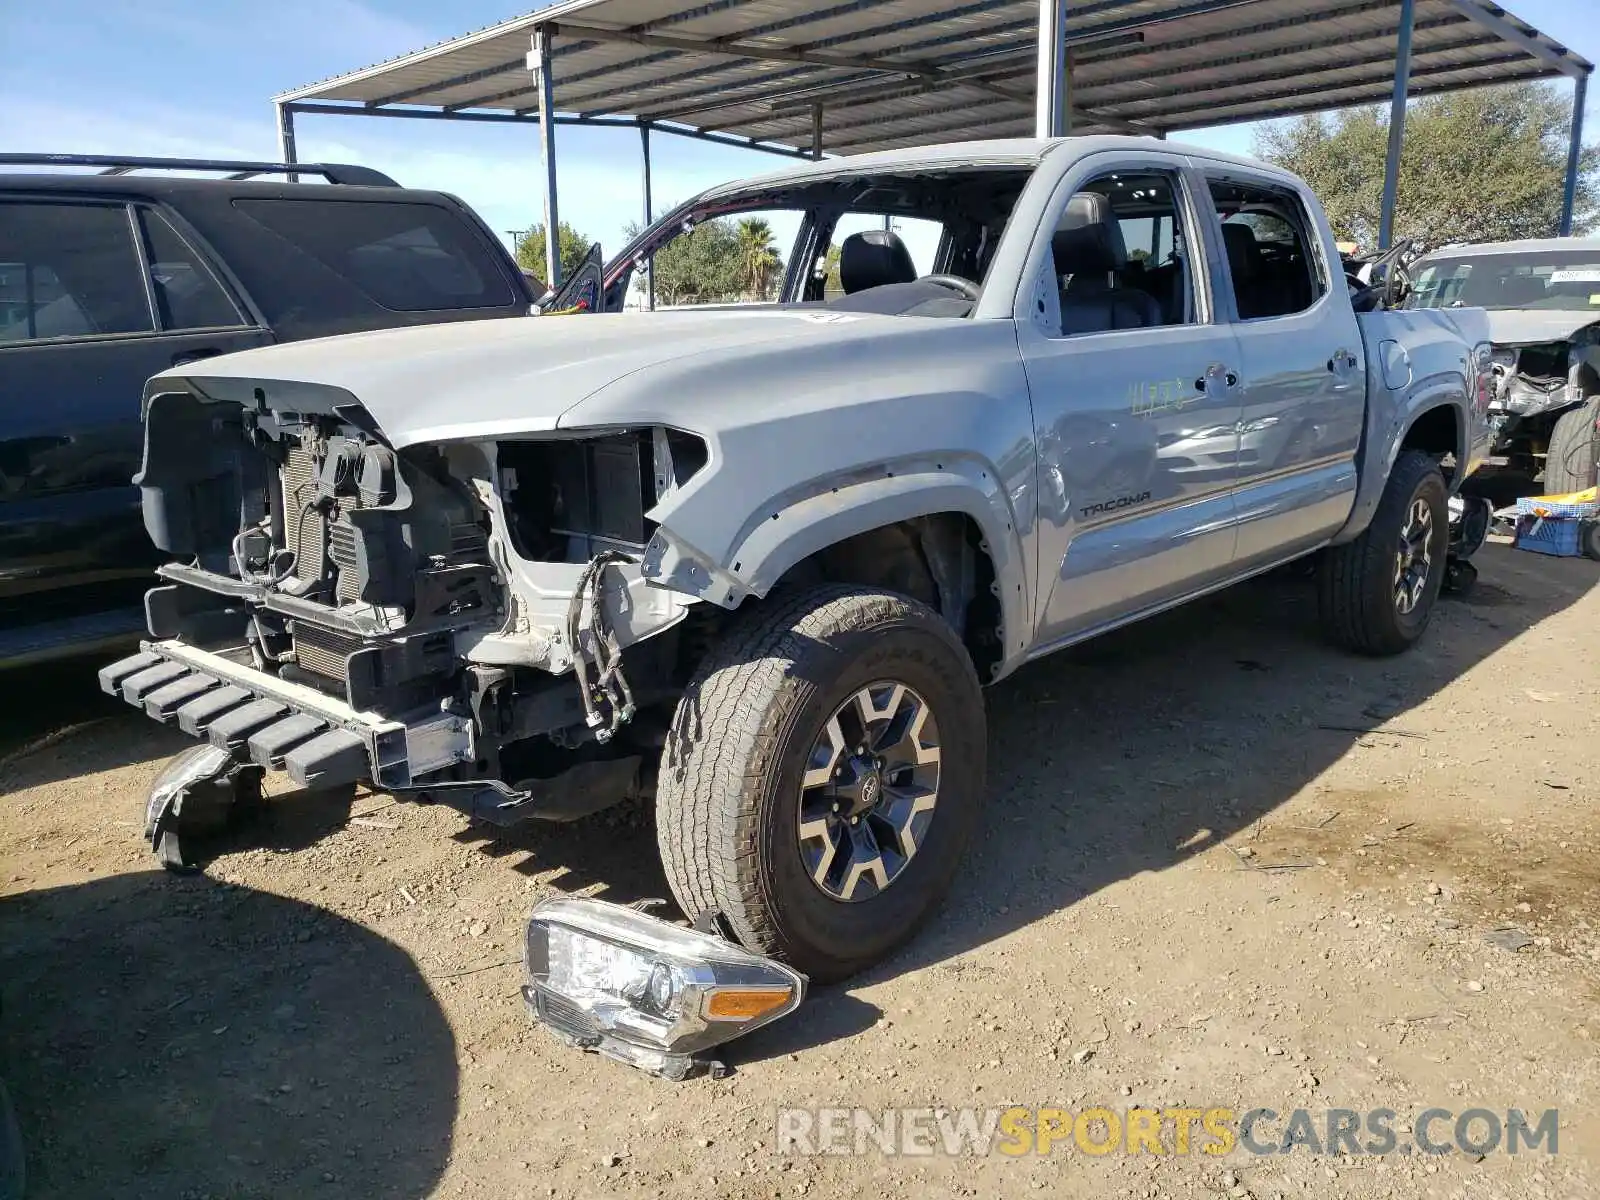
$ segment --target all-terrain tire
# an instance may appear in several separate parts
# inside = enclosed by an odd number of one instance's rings
[[[1543,492],[1554,495],[1587,489],[1595,484],[1595,450],[1596,422],[1600,417],[1600,396],[1592,396],[1580,405],[1561,415],[1553,427],[1549,443],[1543,481]]]
[[[1449,536],[1448,492],[1440,467],[1432,457],[1418,450],[1402,451],[1392,469],[1372,521],[1356,540],[1326,550],[1319,566],[1318,596],[1321,621],[1333,641],[1350,650],[1377,656],[1398,654],[1413,645],[1426,630],[1445,575]],[[1396,597],[1397,552],[1409,511],[1420,499],[1431,513],[1430,564],[1421,597],[1409,612],[1402,612]]]
[[[657,801],[657,832],[661,860],[674,897],[687,916],[719,911],[743,945],[787,962],[821,983],[845,978],[878,961],[912,934],[946,893],[977,818],[984,785],[986,735],[983,695],[969,656],[949,626],[931,608],[898,594],[845,586],[822,586],[771,599],[734,624],[699,669],[678,706],[661,763]],[[816,884],[802,859],[798,827],[803,779],[813,747],[836,708],[871,684],[900,682],[924,699],[937,724],[940,754],[936,807],[915,851],[887,886],[864,899],[841,901]]]

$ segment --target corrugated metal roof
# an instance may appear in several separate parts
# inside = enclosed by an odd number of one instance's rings
[[[538,91],[525,60],[537,26],[556,26],[552,72],[555,107],[564,119],[602,123],[638,120],[791,148],[810,148],[814,106],[821,104],[825,153],[854,153],[937,141],[1024,135],[1032,133],[1038,0],[703,0],[568,0],[445,43],[283,94],[279,102],[390,115],[537,118]],[[1391,92],[1400,0],[1073,0],[1067,13],[1074,132],[1155,132],[1278,117],[1387,99]],[[1415,0],[1411,95],[1589,71],[1591,64],[1487,0]]]

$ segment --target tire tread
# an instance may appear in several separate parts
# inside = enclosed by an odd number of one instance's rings
[[[743,944],[769,954],[782,947],[781,910],[762,869],[756,815],[788,740],[786,678],[801,674],[809,658],[834,653],[827,643],[832,637],[881,625],[912,623],[938,632],[965,665],[974,695],[980,687],[964,648],[945,622],[929,608],[901,595],[846,585],[825,585],[773,598],[733,624],[701,664],[677,708],[662,759],[657,798],[657,839],[662,864],[675,900],[691,919],[708,910],[720,911]]]
[[[1405,649],[1416,639],[1403,637],[1394,626],[1391,589],[1394,547],[1389,535],[1391,525],[1397,528],[1406,508],[1430,475],[1443,477],[1437,462],[1421,450],[1402,451],[1392,468],[1376,512],[1367,528],[1353,541],[1325,550],[1318,575],[1318,605],[1323,625],[1334,642],[1350,650],[1369,655],[1392,655]],[[1442,579],[1444,563],[1437,568]],[[1431,607],[1434,596],[1426,598]]]

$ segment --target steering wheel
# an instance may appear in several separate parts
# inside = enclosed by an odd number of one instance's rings
[[[975,302],[980,298],[982,289],[978,283],[955,274],[939,273],[922,277],[922,281],[936,284],[954,291],[969,300]]]

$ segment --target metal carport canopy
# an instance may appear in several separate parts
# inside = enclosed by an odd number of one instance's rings
[[[1035,80],[1055,78],[1051,131],[1149,133],[1271,118],[1512,81],[1571,75],[1581,92],[1593,65],[1487,0],[1042,0],[809,0],[570,0],[398,58],[276,96],[286,160],[292,160],[295,112],[495,121],[540,121],[542,85],[552,92],[544,142],[548,171],[554,176],[553,124],[630,125],[674,133],[791,154],[854,153],[941,141],[1033,134],[1047,124]],[[1050,31],[1065,26],[1064,53],[1052,53]]]

